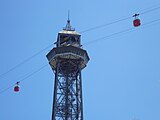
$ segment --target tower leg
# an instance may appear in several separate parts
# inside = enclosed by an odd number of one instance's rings
[[[56,99],[57,95],[56,97],[57,92],[57,88],[58,78],[59,68],[58,70],[59,66],[59,63],[57,63],[57,67],[55,71],[55,77],[54,88],[53,101],[52,114],[52,120],[57,120],[55,118],[56,110],[56,106],[57,108],[56,102],[53,102],[57,100]]]

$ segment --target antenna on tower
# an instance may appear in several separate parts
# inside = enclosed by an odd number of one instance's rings
[[[70,22],[70,11],[68,9],[68,19]]]
[[[63,30],[72,31],[76,30],[75,29],[71,27],[70,20],[70,11],[68,9],[68,18],[67,23],[65,28],[63,28]]]

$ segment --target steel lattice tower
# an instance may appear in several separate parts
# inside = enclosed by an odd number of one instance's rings
[[[47,58],[52,69],[55,75],[54,90],[53,101],[52,116],[52,120],[83,120],[83,110],[82,91],[82,83],[81,70],[86,67],[86,65],[89,60],[89,58],[87,52],[81,48],[81,38],[80,40],[81,35],[72,28],[71,29],[70,20],[68,19],[66,27],[61,31],[58,34],[56,45],[47,55]]]

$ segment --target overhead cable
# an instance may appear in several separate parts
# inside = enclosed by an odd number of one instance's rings
[[[130,28],[119,32],[114,33],[110,35],[99,38],[91,41],[84,44],[83,43],[84,46],[87,45],[91,44],[98,41],[105,39],[111,39],[109,38],[119,34],[126,33],[126,32],[138,30],[139,29]],[[40,71],[45,68],[48,64],[45,64],[45,65],[41,67],[37,70],[28,75],[22,79],[17,82],[21,82],[32,76]],[[144,26],[149,25],[156,22],[160,21],[160,17],[159,19],[156,19],[146,23],[141,26]],[[16,84],[12,84],[12,85],[6,88],[1,91],[0,90],[0,94],[4,93],[5,92],[14,86]]]
[[[29,78],[40,71],[45,68],[48,64],[46,64],[42,66],[41,67],[30,74],[24,77],[23,79],[17,81],[19,82],[19,83]],[[0,94],[4,93],[5,92],[14,86],[15,86],[15,83],[10,86],[6,88],[1,91],[0,90]]]
[[[29,61],[44,51],[52,46],[54,44],[52,44],[48,46],[36,53],[23,61],[11,68],[5,72],[1,74],[0,75],[0,79],[1,79],[7,74],[19,67],[25,63]],[[132,18],[132,15],[131,17],[121,18],[123,19],[116,20],[112,22],[104,24],[89,28],[80,32],[81,33],[83,34],[84,33],[97,29],[105,27],[109,25],[110,25],[120,22],[124,21],[128,19]],[[153,8],[148,8],[150,9],[145,11],[141,13],[140,14],[140,15],[155,11],[156,10],[160,9],[160,7],[153,7],[155,8],[151,7]],[[112,33],[114,34],[112,35],[106,36],[108,37],[113,36],[115,34],[119,34],[125,32],[126,31],[126,32],[130,30],[123,30],[125,31],[122,31],[119,33],[120,32],[116,33]]]
[[[34,54],[23,61],[11,68],[5,72],[0,75],[0,80],[2,78],[7,74],[15,69],[19,67],[25,63],[29,61],[38,55],[52,46],[54,45],[52,44],[48,46]]]
[[[83,46],[86,46],[92,44],[92,43],[100,41],[104,39],[109,39],[114,36],[119,34],[126,33],[128,32],[138,30],[136,29],[132,27],[127,29],[111,34],[94,40],[92,40],[83,44]],[[152,24],[152,23],[160,21],[160,17],[159,19],[156,19],[149,22],[145,23],[141,25],[143,27],[147,25]],[[140,27],[139,29],[141,29]]]

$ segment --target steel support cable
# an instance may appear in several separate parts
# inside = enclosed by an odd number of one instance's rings
[[[129,17],[128,17],[117,20],[112,22],[100,25],[93,27],[90,28],[82,31],[79,33],[83,33],[97,29],[105,27],[109,25],[110,25],[120,22],[133,18],[133,16]],[[159,7],[151,8],[153,9],[149,8],[147,9],[149,10],[145,9],[144,12],[139,13],[140,15],[144,14],[155,11],[156,10],[160,9],[160,5]]]
[[[44,51],[53,45],[52,43],[51,45],[50,45],[36,53],[30,57],[26,59],[18,64],[11,68],[7,71],[1,74],[0,75],[0,79],[1,79],[7,74],[15,69],[19,67],[25,63],[32,59],[38,55],[42,52]],[[121,19],[108,23],[97,26],[84,30],[80,32],[80,33],[84,34],[83,33],[91,31],[97,29],[111,25],[119,22],[127,20],[133,17],[127,17],[122,19]],[[152,9],[148,8],[149,9],[151,10],[147,10],[141,13],[140,14],[140,15],[155,11],[156,10],[160,9],[160,7],[156,7]],[[124,30],[123,32],[125,32]]]
[[[105,39],[109,39],[109,38],[114,36],[115,35],[116,35],[129,32],[130,31],[135,31],[139,29],[130,28],[116,33],[114,33],[110,35],[99,38],[88,42],[82,45],[85,45],[83,46],[89,45],[95,42]],[[40,71],[45,68],[48,64],[45,64],[45,65],[41,67],[37,70],[33,72],[22,79],[18,81],[21,82],[32,76]],[[141,29],[145,27],[144,26],[152,24],[153,23],[160,21],[160,17],[159,19],[156,19],[146,23],[140,26],[143,26]],[[12,84],[12,85],[6,88],[1,91],[0,90],[0,94],[4,93],[5,92],[14,86],[16,84]]]
[[[40,71],[45,68],[48,64],[46,64],[42,66],[38,69],[26,76],[22,79],[21,79],[17,82],[21,82],[27,79]],[[15,86],[15,83],[10,86],[6,88],[1,91],[0,90],[0,94],[4,93],[5,92],[14,86]]]
[[[104,39],[109,39],[109,38],[119,34],[121,34],[132,30],[136,28],[128,28],[130,29],[126,29],[122,31],[111,34],[97,39],[93,40],[90,41],[83,44],[83,46],[89,45],[95,42],[97,42]]]
[[[136,31],[137,29],[136,29],[132,27],[133,28],[130,28],[123,30],[122,31],[111,34],[97,39],[84,43],[83,46],[86,46],[92,44],[92,43],[100,41],[105,39],[109,39],[114,36],[117,35],[124,33],[126,33],[132,31]],[[141,25],[143,27],[139,28],[140,29],[144,28],[144,26],[151,24],[155,22],[160,21],[160,17],[159,19],[156,19]]]
[[[149,10],[145,10],[144,12],[138,13],[141,15],[151,12],[155,11],[156,10],[160,9],[160,7],[156,7]]]
[[[11,68],[7,71],[3,73],[0,75],[0,80],[2,78],[7,74],[15,69],[19,67],[25,63],[32,59],[38,55],[52,46],[54,44],[52,44],[48,46],[34,54],[23,61]]]
[[[93,27],[90,28],[79,32],[82,33],[83,35],[83,33],[97,29],[105,27],[119,22],[127,20],[133,17],[127,17],[122,19],[121,19],[108,23],[100,25]]]

